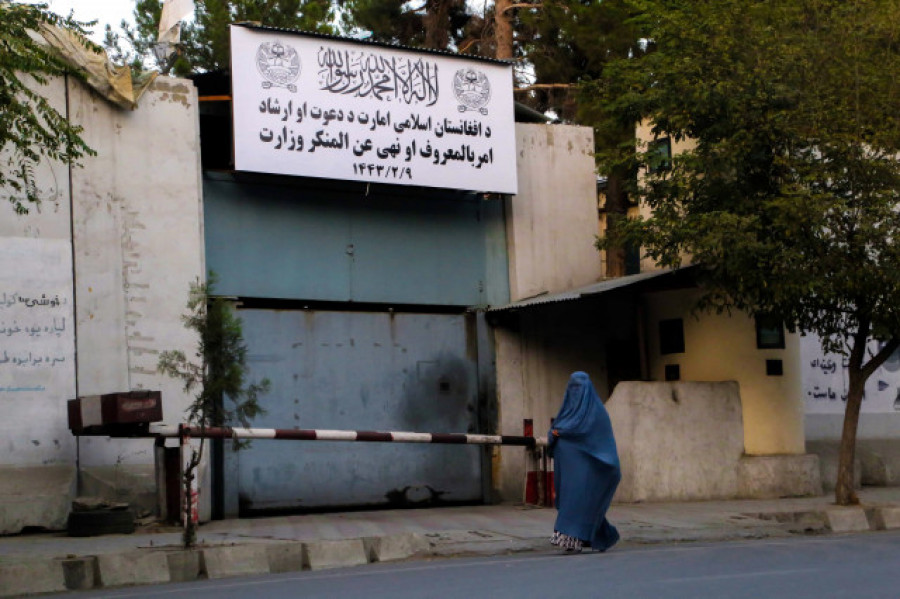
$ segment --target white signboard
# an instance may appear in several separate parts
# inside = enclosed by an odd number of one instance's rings
[[[515,194],[517,190],[511,65],[501,64],[287,32],[231,26],[235,169],[245,171]]]
[[[807,413],[844,413],[849,383],[847,365],[847,358],[840,355],[827,353],[822,350],[819,338],[813,335],[801,336],[801,372]],[[900,350],[891,355],[888,359],[867,381],[861,411],[867,413],[900,413]],[[868,348],[869,356],[881,349],[879,342],[870,341]]]
[[[0,361],[0,405],[6,399],[21,400],[37,397],[53,397],[66,400],[74,397],[74,329],[73,322],[71,246],[67,240],[19,238],[0,238]]]

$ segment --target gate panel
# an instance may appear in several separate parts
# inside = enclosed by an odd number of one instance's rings
[[[424,432],[477,432],[477,373],[474,340],[468,340],[465,315],[354,312],[243,310],[241,314],[252,379],[270,378],[272,390],[260,401],[268,412],[254,420],[253,426],[280,428],[419,431]],[[237,454],[241,511],[272,509],[469,502],[482,500],[480,448],[474,446],[327,442],[259,441]]]

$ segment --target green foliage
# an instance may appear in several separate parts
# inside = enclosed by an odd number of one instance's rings
[[[518,9],[519,33],[517,37],[521,46],[521,53],[533,67],[535,82],[541,84],[590,82],[599,79],[605,66],[610,60],[638,55],[644,50],[640,42],[640,32],[630,19],[634,11],[626,0],[548,0],[529,8]],[[581,94],[577,99],[571,88],[547,88],[535,90],[525,101],[540,111],[553,110],[563,119],[591,125],[598,124],[606,119],[594,93]]]
[[[16,213],[27,214],[30,206],[41,202],[34,172],[43,157],[74,165],[81,157],[96,154],[80,137],[81,127],[73,125],[28,82],[29,78],[41,86],[45,86],[51,78],[69,73],[67,65],[50,47],[38,41],[33,37],[42,25],[55,25],[72,31],[86,47],[95,48],[87,39],[84,27],[92,25],[60,16],[48,11],[46,4],[26,4],[15,2],[0,1],[0,108],[0,188],[5,192]]]
[[[269,382],[265,379],[259,383],[245,385],[247,348],[243,340],[241,320],[236,316],[228,299],[211,295],[215,277],[210,274],[208,283],[196,282],[191,285],[189,300],[187,306],[189,311],[183,318],[186,327],[198,334],[198,347],[193,361],[188,359],[184,352],[176,350],[161,353],[158,364],[160,372],[183,381],[185,393],[193,393],[195,398],[187,412],[188,424],[201,427],[218,426],[236,422],[249,427],[249,421],[262,412],[257,398],[268,389]]]
[[[632,0],[653,50],[638,60],[615,61],[603,73],[612,84],[605,95],[607,109],[623,123],[645,118],[655,135],[689,143],[691,149],[675,156],[669,169],[649,173],[637,190],[651,214],[618,227],[601,244],[634,243],[662,266],[678,266],[686,255],[703,268],[705,294],[699,308],[722,311],[738,308],[752,315],[780,316],[789,329],[818,334],[826,350],[848,355],[848,391],[836,488],[837,503],[854,504],[853,467],[856,433],[865,380],[900,346],[900,269],[896,268],[900,257],[900,120],[895,117],[900,88],[900,5],[894,0],[847,2],[840,0],[711,1]],[[884,342],[873,356],[865,350],[870,337]],[[647,164],[651,155],[641,147],[634,159]]]
[[[477,17],[464,0],[426,0],[422,2],[408,3],[401,0],[342,0],[343,24],[347,29],[371,32],[370,40],[442,50],[459,49],[464,40],[470,39]]]
[[[795,329],[814,332],[831,341],[827,348],[846,351],[846,335],[869,325],[877,338],[889,339],[900,334],[900,306],[893,299],[900,288],[898,225],[900,192],[900,122],[895,115],[900,86],[895,75],[900,64],[900,5],[890,1],[848,3],[836,0],[784,0],[763,3],[738,1],[676,3],[660,0],[635,1],[654,50],[638,60],[616,61],[606,71],[607,77],[618,82],[614,94],[607,95],[607,108],[624,122],[647,118],[657,136],[692,141],[694,148],[675,157],[672,168],[648,176],[639,193],[653,215],[629,223],[617,235],[642,246],[648,255],[666,267],[678,265],[686,253],[703,266],[709,285],[704,307],[721,310],[738,307],[751,313],[776,313]]]
[[[187,411],[187,425],[202,429],[238,423],[247,428],[251,419],[265,412],[258,402],[260,396],[268,391],[270,384],[268,378],[256,383],[246,384],[246,346],[243,339],[241,322],[227,299],[213,295],[214,275],[210,273],[207,284],[197,281],[191,285],[187,306],[188,312],[183,318],[186,327],[198,334],[198,346],[194,361],[188,359],[184,352],[177,350],[161,352],[158,363],[159,371],[183,382],[185,392],[195,396]],[[196,469],[201,463],[205,443],[201,437],[199,448],[192,450],[190,459],[182,474],[183,497],[191,498]],[[196,528],[191,516],[191,501],[184,501],[184,518],[183,545],[187,548],[194,546],[196,539]]]
[[[268,26],[323,33],[334,33],[334,6],[330,0],[203,0],[195,3],[194,21],[182,23],[181,43],[178,56],[174,61],[173,71],[178,77],[195,73],[230,69],[230,48],[229,27],[231,23],[249,21]],[[108,29],[105,44],[111,55],[121,57],[125,63],[139,64],[152,57],[151,47],[156,41],[163,0],[135,0],[134,15],[136,26],[132,27],[124,20],[121,26],[123,33],[121,37]]]

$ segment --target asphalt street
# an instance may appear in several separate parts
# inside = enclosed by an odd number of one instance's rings
[[[257,597],[279,598],[438,598],[545,599],[558,597],[647,598],[792,598],[838,598],[895,599],[900,596],[900,569],[896,558],[900,553],[900,531],[716,543],[693,543],[662,546],[617,548],[605,554],[562,555],[554,551],[500,557],[434,559],[333,570],[285,574],[58,595],[85,598],[112,598],[221,599]]]

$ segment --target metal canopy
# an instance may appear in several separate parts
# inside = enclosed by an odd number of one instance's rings
[[[603,280],[593,284],[557,293],[546,293],[516,301],[502,306],[492,307],[487,311],[492,312],[507,311],[547,304],[581,299],[640,284],[652,280],[656,283],[655,288],[662,283],[675,283],[675,276],[682,280],[684,271],[693,268],[689,266],[675,269],[665,269]]]

